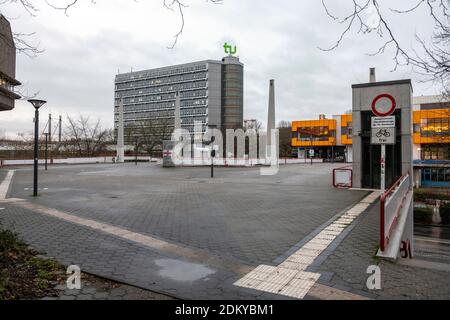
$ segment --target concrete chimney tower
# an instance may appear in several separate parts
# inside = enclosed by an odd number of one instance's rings
[[[267,150],[271,149],[270,148],[271,142],[271,135],[272,129],[275,129],[275,92],[274,79],[270,80],[269,95],[268,113],[267,132],[267,146],[268,146]]]
[[[372,83],[376,82],[376,75],[375,68],[370,68],[370,71],[369,82]]]
[[[123,102],[123,98],[121,98],[119,104],[118,114],[119,112],[118,126],[117,147],[116,149],[117,153],[116,162],[119,163],[123,163],[124,161],[124,117]]]

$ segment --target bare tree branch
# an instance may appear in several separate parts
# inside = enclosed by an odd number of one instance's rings
[[[183,0],[163,0],[163,6],[168,9],[174,11],[176,10],[181,20],[178,32],[174,35],[174,39],[172,43],[167,49],[173,49],[177,43],[184,30],[185,24],[185,20],[184,9],[188,7]],[[33,33],[16,33],[14,36],[14,41],[19,53],[23,53],[30,57],[34,57],[38,54],[43,52],[43,50],[39,49],[39,45],[30,44],[29,37],[36,35]],[[35,17],[39,11],[38,7],[35,5],[33,0],[0,0],[0,5],[5,4],[16,4],[21,6],[30,16]],[[81,2],[78,0],[69,0],[63,5],[57,5],[53,3],[53,0],[45,0],[47,5],[56,10],[61,10],[67,17],[69,10]],[[222,4],[224,0],[205,0],[208,2],[215,4]],[[91,4],[96,4],[96,0],[90,0]],[[134,2],[138,2],[137,0],[133,0]]]
[[[390,12],[397,14],[407,14],[426,7],[427,10],[434,24],[435,31],[430,42],[425,41],[416,34],[415,38],[421,51],[413,50],[409,53],[400,42],[393,29],[388,17],[381,12],[380,6],[378,0],[364,0],[361,4],[356,0],[351,0],[352,6],[352,12],[346,16],[339,18],[332,13],[324,0],[322,2],[326,15],[333,20],[345,25],[345,29],[341,33],[338,39],[334,45],[327,49],[319,48],[324,51],[330,51],[335,49],[340,46],[344,38],[354,26],[358,26],[358,33],[367,34],[374,31],[384,40],[383,44],[374,52],[368,55],[376,55],[385,53],[387,48],[394,48],[393,58],[394,64],[392,71],[396,70],[400,66],[407,65],[411,65],[417,73],[423,75],[426,81],[432,81],[440,84],[443,88],[444,94],[450,93],[449,67],[450,63],[450,22],[449,7],[450,1],[440,0],[420,0],[413,6],[407,9],[397,9],[389,8]],[[368,23],[366,19],[367,15],[376,21],[376,23]]]
[[[174,35],[174,40],[172,43],[172,45],[167,47],[169,49],[173,49],[176,45],[180,36],[181,36],[184,30],[185,25],[185,21],[184,10],[188,6],[184,4],[182,0],[163,0],[163,6],[169,10],[174,11],[174,8],[176,8],[180,16],[180,21],[181,19],[179,31]],[[208,1],[214,4],[222,4],[224,0],[206,0],[208,3]]]

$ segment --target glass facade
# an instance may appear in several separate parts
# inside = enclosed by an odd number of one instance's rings
[[[335,130],[331,130],[328,126],[319,126],[315,127],[302,127],[298,129],[297,135],[297,139],[300,141],[328,141],[330,137],[335,137]]]
[[[444,108],[442,109],[432,109],[415,111],[413,115],[413,138],[415,144],[422,144],[424,145],[431,144],[450,143],[450,108]]]
[[[450,187],[450,168],[428,168],[426,169],[422,169],[421,172],[421,185],[424,187]]]
[[[297,147],[320,146],[332,146],[336,145],[336,120],[332,119],[322,119],[318,120],[294,121],[292,124],[292,146]]]
[[[417,153],[417,165],[416,170],[420,168],[421,184],[422,187],[450,187],[450,101],[440,96],[426,96],[417,98],[416,107],[421,110],[413,111],[413,140]]]
[[[436,118],[434,119],[421,119],[420,131],[421,137],[436,137],[436,138],[449,136],[450,132],[450,118]]]
[[[450,145],[448,144],[443,145],[437,144],[425,144],[421,146],[421,160],[450,160]]]

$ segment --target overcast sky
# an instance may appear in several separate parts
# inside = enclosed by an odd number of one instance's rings
[[[40,91],[39,97],[48,101],[41,114],[41,126],[45,125],[49,111],[56,117],[60,115],[88,115],[93,118],[100,117],[104,127],[111,127],[113,122],[113,99],[114,77],[117,73],[147,69],[207,59],[219,60],[224,56],[223,42],[237,45],[237,54],[245,66],[244,101],[244,118],[256,118],[266,123],[269,79],[276,79],[276,121],[316,118],[321,113],[330,115],[342,113],[351,108],[351,84],[368,81],[369,67],[377,67],[377,81],[413,78],[414,95],[438,94],[440,88],[418,82],[419,78],[406,66],[393,72],[392,50],[374,58],[367,54],[377,50],[380,41],[376,35],[363,36],[352,30],[338,49],[325,53],[317,47],[329,47],[337,40],[343,27],[327,18],[319,0],[269,0],[265,1],[243,0],[226,0],[219,6],[203,0],[184,0],[190,6],[185,9],[186,26],[174,50],[167,49],[179,27],[179,15],[163,7],[162,0],[141,1],[125,0],[97,0],[95,5],[88,0],[83,0],[69,11],[68,16],[47,6],[43,0],[36,3],[40,10],[36,17],[31,17],[18,4],[0,5],[1,12],[10,19],[14,32],[37,32],[32,38],[45,51],[33,60],[20,53],[17,58],[17,79],[23,83],[29,93]],[[407,50],[414,46],[414,32],[428,37],[432,31],[432,23],[424,9],[408,15],[388,14],[394,31]],[[33,109],[27,102],[19,101],[13,111],[0,113],[0,134],[14,135],[19,132],[32,132]],[[350,0],[329,0],[330,8],[339,13],[348,12]],[[404,9],[414,5],[415,1],[404,0],[397,6]],[[65,1],[53,0],[56,5]],[[381,4],[392,2],[380,0]]]

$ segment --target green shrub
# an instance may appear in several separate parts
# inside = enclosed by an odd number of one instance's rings
[[[418,189],[414,191],[414,201],[419,202],[424,202],[429,199],[448,200],[450,200],[450,194],[447,192],[439,192],[442,191],[438,189],[434,192],[433,192],[429,190],[424,190]]]
[[[414,208],[414,222],[422,223],[424,224],[428,224],[432,223],[432,216],[433,212],[432,209],[428,208]]]
[[[442,218],[441,224],[450,225],[450,204],[446,204],[440,208],[440,212],[441,220]]]
[[[8,230],[6,230],[2,229],[0,224],[0,252],[5,252],[11,250],[21,250],[26,248],[26,245],[18,239],[16,234]]]

